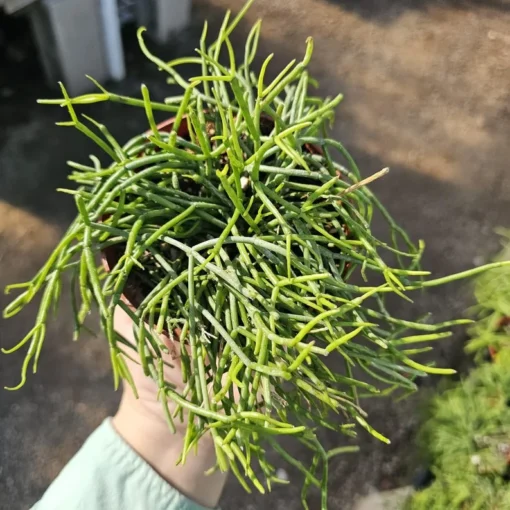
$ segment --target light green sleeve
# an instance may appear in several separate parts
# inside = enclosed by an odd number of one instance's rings
[[[108,418],[88,439],[82,447],[64,468],[32,510],[207,510],[206,508],[193,502],[179,492],[163,479],[115,432]]]

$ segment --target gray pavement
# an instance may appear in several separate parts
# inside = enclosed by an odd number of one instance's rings
[[[261,56],[276,52],[270,71],[274,76],[289,60],[302,54],[306,37],[312,35],[317,43],[311,72],[319,79],[323,95],[344,91],[345,99],[339,108],[334,132],[352,152],[366,176],[388,165],[392,172],[373,188],[414,238],[425,238],[428,247],[423,264],[438,276],[472,267],[474,263],[488,258],[499,247],[493,226],[510,226],[510,143],[509,41],[510,7],[507,1],[345,0],[258,0],[233,41],[239,46],[253,20],[264,17]],[[22,510],[33,504],[91,431],[114,410],[119,397],[113,391],[104,338],[89,336],[72,343],[68,298],[63,295],[61,312],[52,324],[37,375],[30,376],[24,388],[14,393],[0,391],[0,510]],[[9,90],[0,98],[0,286],[29,278],[35,272],[73,216],[73,201],[53,189],[65,184],[67,158],[83,162],[92,148],[76,131],[52,125],[66,115],[57,107],[37,106],[34,99],[52,94],[35,68],[29,79],[2,77],[0,84]],[[336,458],[331,464],[330,509],[350,510],[357,496],[378,489],[390,489],[408,483],[419,463],[414,442],[423,402],[438,380],[428,378],[421,394],[401,402],[370,400],[365,405],[372,423],[393,441],[388,447],[362,434],[362,453]],[[270,496],[248,495],[231,479],[222,502],[223,510],[299,510],[300,477],[283,463],[292,484],[276,488]],[[431,311],[438,320],[459,316],[471,301],[467,283],[435,289],[417,297],[413,307],[398,300],[390,305],[405,318]],[[196,0],[193,26],[159,52],[166,58],[188,54],[195,48],[203,19],[208,16],[215,28],[225,7],[239,8],[239,0]],[[140,82],[145,82],[157,98],[169,93],[162,76],[140,57],[130,35],[127,54],[128,79],[115,87],[126,94],[138,94]],[[125,107],[105,104],[89,109],[123,141],[145,126],[144,115]],[[433,356],[440,365],[465,369],[469,362],[462,353],[463,332],[459,330],[453,339],[438,345]],[[15,319],[0,322],[0,344],[9,347],[21,337],[34,317],[34,307]],[[0,357],[0,386],[18,382],[20,356]],[[329,433],[323,437],[329,447],[345,444],[343,438]],[[315,494],[310,509],[319,509]],[[296,449],[296,455],[306,458],[306,453]],[[8,301],[0,295],[0,307]]]

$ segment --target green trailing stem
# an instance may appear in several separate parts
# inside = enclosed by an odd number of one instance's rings
[[[303,60],[289,64],[268,84],[272,58],[267,58],[258,73],[254,64],[261,26],[258,22],[249,33],[242,60],[236,60],[230,37],[251,2],[233,19],[227,14],[217,39],[208,45],[206,24],[195,56],[166,62],[151,54],[139,29],[138,37],[142,51],[183,93],[157,102],[143,84],[138,99],[115,95],[93,80],[100,91],[71,98],[62,85],[63,98],[39,101],[67,108],[71,120],[61,125],[75,127],[96,143],[111,162],[103,165],[93,156],[91,166],[70,162],[70,179],[79,187],[64,191],[75,196],[78,215],[44,266],[30,282],[7,287],[21,292],[4,311],[5,318],[14,316],[39,294],[43,295],[34,327],[9,353],[28,347],[19,385],[24,385],[31,362],[35,371],[43,343],[50,309],[56,305],[65,278],[70,275],[76,336],[81,331],[92,304],[96,304],[109,345],[115,380],[122,378],[134,386],[120,345],[127,346],[130,358],[138,358],[146,375],[156,380],[170,429],[179,421],[185,421],[186,437],[181,463],[207,431],[212,431],[220,469],[230,469],[248,491],[250,484],[261,492],[270,489],[276,470],[269,462],[263,445],[268,444],[305,475],[303,505],[310,485],[321,489],[322,509],[326,509],[328,460],[333,454],[351,451],[336,448],[328,454],[321,445],[317,427],[324,427],[351,437],[359,425],[384,442],[388,440],[372,428],[359,400],[358,389],[378,396],[395,389],[414,390],[414,378],[452,370],[423,365],[412,358],[424,349],[407,346],[448,337],[448,328],[466,321],[451,321],[436,325],[419,320],[407,321],[391,315],[383,303],[388,292],[408,299],[409,291],[452,281],[484,271],[484,267],[436,280],[426,280],[428,273],[419,269],[424,243],[415,246],[366,185],[388,173],[385,169],[363,179],[356,164],[343,145],[326,134],[341,96],[325,100],[309,92],[316,84],[308,70],[314,43],[308,38]],[[116,141],[105,126],[77,113],[79,105],[109,101],[142,108],[148,121],[141,134],[123,145]],[[184,388],[178,390],[164,379],[162,355],[168,351],[159,334],[178,330]],[[295,460],[275,439],[288,434],[315,452],[310,468]],[[133,320],[136,346],[119,337],[113,327],[113,311],[120,305]],[[391,245],[376,238],[369,228],[375,211],[388,223]],[[139,292],[135,312],[126,306],[120,297],[135,285]],[[155,118],[165,112],[176,117],[168,129],[159,128]],[[101,252],[116,254],[108,272],[97,262]],[[178,72],[181,64],[197,66],[190,82]],[[350,280],[358,273],[366,280],[361,286]],[[374,384],[358,380],[360,369]],[[396,268],[385,261],[397,255]],[[219,61],[224,49],[227,61]]]

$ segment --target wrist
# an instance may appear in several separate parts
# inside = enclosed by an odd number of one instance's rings
[[[207,476],[205,472],[216,465],[216,456],[213,442],[209,434],[200,441],[197,450],[193,449],[188,455],[184,464],[177,465],[182,452],[185,434],[185,427],[180,424],[176,423],[176,432],[172,433],[169,429],[167,424],[160,414],[154,413],[140,405],[140,401],[136,400],[125,391],[118,411],[112,420],[112,424],[116,431],[133,450],[139,455],[166,481],[190,499],[203,506],[210,508],[216,507],[222,492],[226,479],[227,474],[217,470]]]

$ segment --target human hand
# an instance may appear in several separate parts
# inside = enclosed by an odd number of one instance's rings
[[[119,409],[112,421],[114,427],[122,438],[169,483],[189,498],[206,507],[214,508],[218,502],[226,480],[226,474],[216,470],[207,476],[204,472],[216,464],[215,447],[209,432],[200,441],[197,453],[189,454],[184,465],[177,465],[183,446],[186,426],[175,419],[176,432],[172,433],[165,418],[162,403],[157,399],[158,385],[150,378],[145,375],[141,365],[126,358],[138,395],[138,399],[129,385],[124,384],[123,393]],[[177,355],[163,354],[169,366],[165,366],[165,379],[179,389],[183,388],[181,365]],[[114,319],[115,330],[130,343],[135,344],[132,321],[125,311],[117,307]],[[171,339],[163,335],[162,340],[172,353],[176,351]]]

